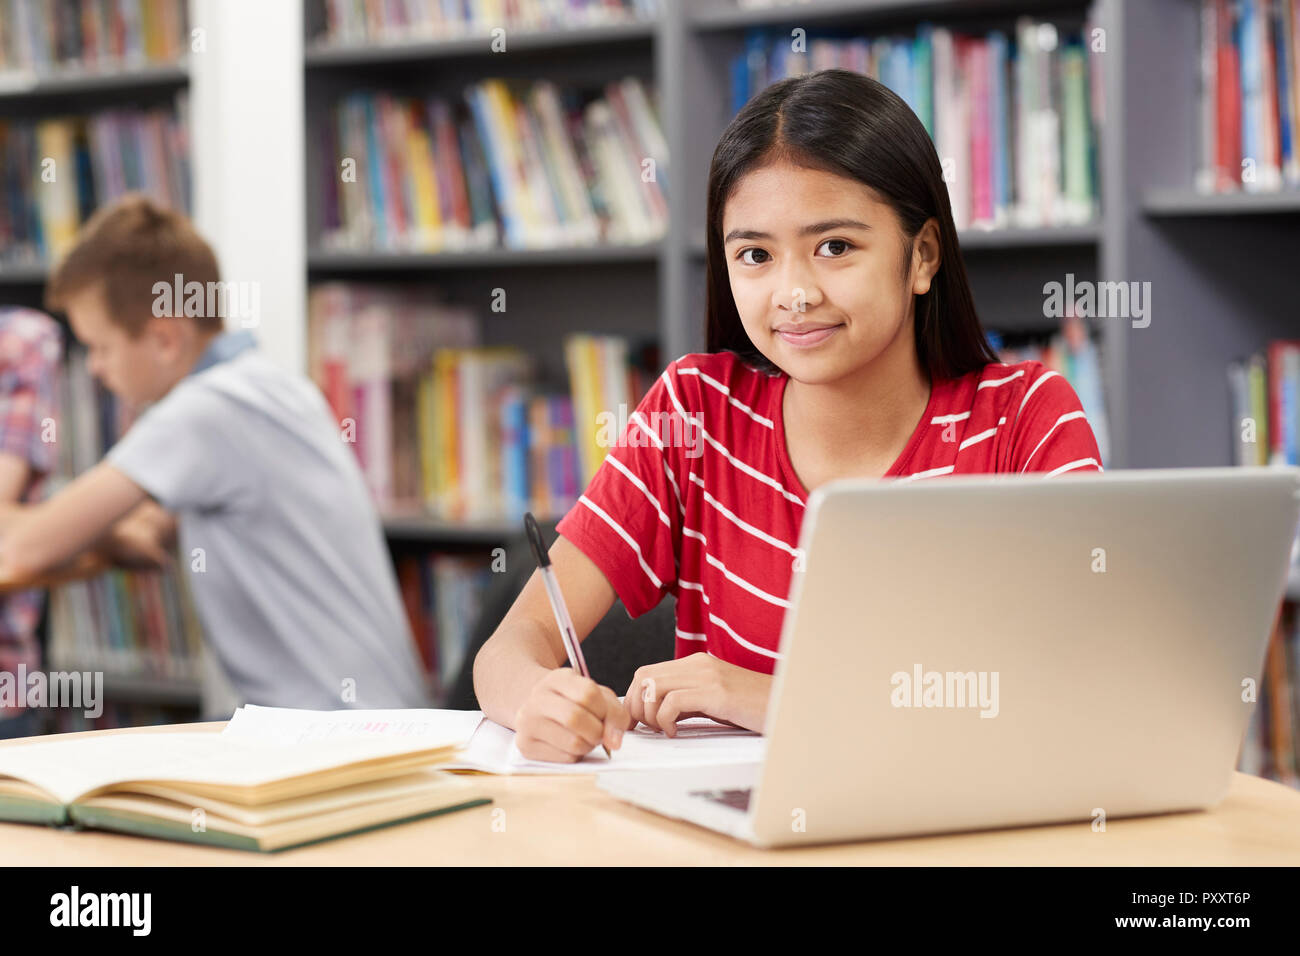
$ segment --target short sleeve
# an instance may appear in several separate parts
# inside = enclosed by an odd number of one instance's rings
[[[221,394],[184,381],[169,394],[145,411],[108,453],[105,460],[135,482],[169,511],[218,510],[235,506],[245,495],[245,481],[241,465],[242,457],[230,433],[232,414]]]
[[[673,362],[656,381],[629,417],[616,445],[610,448],[583,495],[557,525],[557,532],[569,540],[601,569],[632,619],[650,610],[668,593],[677,594],[677,569],[680,552],[687,449],[696,447],[699,419],[684,401],[683,387]]]
[[[13,320],[16,324],[2,333],[13,340],[4,342],[3,367],[0,371],[0,452],[23,459],[37,475],[53,472],[57,463],[56,444],[53,437],[57,432],[48,427],[56,421],[55,397],[60,347],[57,331],[53,321],[41,316],[39,324],[32,316],[25,315]]]
[[[1065,473],[1103,470],[1098,443],[1075,391],[1067,379],[1058,372],[1040,367],[1039,373],[1028,386],[1018,408],[1010,450],[1010,471],[1018,473],[1044,473],[1048,477]]]

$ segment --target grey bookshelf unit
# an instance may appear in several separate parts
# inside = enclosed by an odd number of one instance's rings
[[[149,108],[172,103],[176,93],[190,84],[188,64],[180,62],[172,64],[153,64],[102,70],[62,69],[46,74],[0,75],[0,120],[87,113],[106,108]],[[105,672],[103,690],[107,702],[175,708],[197,714],[201,703],[200,681]],[[48,277],[48,263],[12,265],[0,263],[0,304],[43,308],[44,286]]]
[[[386,282],[434,281],[456,301],[482,306],[487,344],[513,344],[533,352],[551,385],[565,382],[560,342],[569,331],[596,331],[658,341],[662,362],[702,348],[705,271],[704,211],[708,168],[715,142],[731,118],[729,64],[750,28],[881,33],[910,30],[923,21],[971,31],[1010,27],[1025,14],[1073,28],[1082,24],[1090,5],[1084,0],[828,0],[741,10],[732,0],[663,0],[654,23],[532,33],[508,32],[508,55],[491,53],[487,37],[338,48],[320,45],[325,16],[320,0],[305,0],[305,92],[308,156],[315,128],[336,98],[351,89],[373,89],[455,96],[466,83],[487,77],[534,78],[593,85],[629,73],[654,84],[671,163],[668,231],[661,241],[640,246],[441,254],[324,251],[317,245],[319,164],[309,159],[306,179],[309,282],[333,278]],[[1073,272],[1077,280],[1125,276],[1134,227],[1119,197],[1142,162],[1126,139],[1102,133],[1099,160],[1103,198],[1100,219],[1084,226],[963,232],[962,249],[984,326],[1006,332],[1051,331],[1057,321],[1042,316],[1043,285]],[[1161,458],[1136,444],[1148,431],[1130,427],[1129,418],[1148,413],[1141,388],[1127,386],[1150,378],[1143,349],[1128,349],[1113,322],[1094,325],[1102,346],[1115,466],[1226,462],[1229,451],[1223,368],[1214,382],[1219,417],[1191,447],[1161,449]],[[1159,35],[1119,41],[1140,20],[1123,0],[1102,0],[1095,6],[1108,38],[1108,64],[1161,45]],[[1119,98],[1151,94],[1118,67],[1104,71],[1109,130],[1126,116]],[[407,542],[418,538],[418,521],[389,519],[389,532]],[[494,287],[506,287],[510,308],[501,315],[485,307]],[[456,525],[429,521],[430,543],[454,540]],[[1195,46],[1187,46],[1188,88],[1180,92],[1190,105],[1195,88]],[[1195,0],[1171,0],[1190,25],[1196,24]],[[1177,423],[1161,422],[1148,429],[1162,434],[1180,431]],[[1231,357],[1226,353],[1203,358],[1219,367]],[[466,538],[483,541],[481,529],[465,528]],[[1185,179],[1171,177],[1160,185],[1179,188]]]

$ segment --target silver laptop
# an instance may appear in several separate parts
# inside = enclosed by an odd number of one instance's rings
[[[1225,797],[1254,701],[1272,622],[1285,588],[1300,514],[1300,468],[1272,467],[1124,471],[1060,476],[958,476],[913,483],[848,480],[829,483],[812,493],[799,538],[805,566],[793,576],[766,725],[767,749],[763,764],[683,772],[618,772],[601,775],[598,786],[628,801],[766,847],[1112,818],[1213,807]]]

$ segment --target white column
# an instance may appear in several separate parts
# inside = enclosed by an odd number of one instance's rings
[[[260,319],[253,331],[266,355],[288,370],[306,370],[306,273],[304,187],[303,4],[297,0],[191,0],[191,29],[203,32],[191,37],[191,99],[195,221],[201,232],[216,248],[224,281],[256,282],[260,298]]]

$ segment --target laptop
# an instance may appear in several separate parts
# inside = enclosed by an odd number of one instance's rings
[[[1062,476],[978,475],[919,482],[836,480],[811,493],[799,538],[804,567],[793,575],[765,728],[767,747],[762,763],[676,772],[610,772],[597,785],[626,801],[766,848],[1079,821],[1211,808],[1225,798],[1254,702],[1274,618],[1286,588],[1300,515],[1300,469],[1292,467],[1127,470]]]

